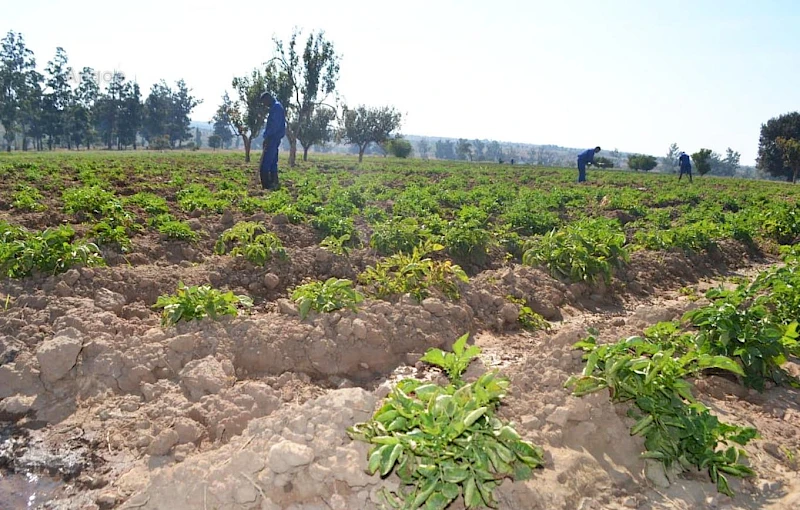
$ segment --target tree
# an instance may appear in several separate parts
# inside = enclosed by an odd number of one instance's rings
[[[771,119],[765,124],[761,128],[757,161],[757,168],[762,172],[777,177],[783,177],[790,181],[794,178],[794,173],[786,164],[783,154],[777,143],[777,138],[800,140],[800,112],[792,112]]]
[[[139,132],[142,127],[144,110],[141,98],[141,93],[138,83],[129,83],[124,84],[121,94],[119,112],[118,135],[117,145],[119,150],[123,146],[127,146],[132,145],[135,151],[137,147],[136,140]]]
[[[699,175],[704,175],[710,172],[712,167],[712,151],[709,149],[701,149],[697,152],[691,156],[695,169]]]
[[[6,142],[6,149],[10,151],[11,143],[15,141],[17,133],[21,131],[24,138],[27,134],[23,126],[27,108],[30,115],[36,93],[32,89],[37,80],[33,52],[26,47],[22,34],[9,31],[0,44],[0,121],[5,129],[4,138]]]
[[[125,79],[123,74],[115,71],[112,75],[111,80],[106,88],[105,92],[99,96],[95,103],[94,114],[94,118],[98,134],[109,150],[116,141],[118,143],[120,124],[120,119],[122,115],[123,103],[126,91],[126,86]]]
[[[207,142],[209,147],[215,150],[221,147],[222,145],[222,139],[219,135],[215,134],[211,134],[208,138]]]
[[[315,109],[312,116],[303,120],[304,124],[300,126],[297,137],[303,149],[303,161],[307,161],[308,150],[314,145],[322,145],[332,140],[334,132],[331,126],[336,117],[336,112],[332,109],[325,106],[320,106]]]
[[[662,164],[665,169],[670,173],[676,173],[678,169],[678,164],[677,160],[680,154],[680,150],[677,143],[672,143],[669,147],[666,156],[662,160]]]
[[[777,137],[775,142],[782,156],[783,164],[791,171],[791,182],[796,183],[797,181],[798,174],[800,174],[800,141],[791,138]]]
[[[94,140],[95,132],[93,125],[93,108],[96,100],[99,94],[99,88],[95,79],[95,74],[93,69],[85,66],[80,73],[80,82],[74,93],[74,100],[71,106],[69,114],[68,127],[70,137],[76,148],[83,144],[89,149]]]
[[[655,157],[647,155],[637,154],[633,154],[628,157],[628,168],[638,171],[639,170],[647,171],[651,170],[656,167],[658,163]]]
[[[726,166],[729,170],[731,175],[735,175],[740,167],[740,158],[741,156],[739,152],[733,151],[729,146],[726,151],[726,155],[723,161]]]
[[[227,92],[223,95],[222,102],[214,118],[217,123],[226,122],[241,139],[244,144],[245,152],[245,161],[250,162],[251,143],[264,125],[269,108],[261,99],[261,95],[267,91],[265,74],[255,68],[250,76],[236,77],[232,80],[232,85],[238,97],[236,100],[231,100]]]
[[[472,143],[473,152],[472,159],[476,161],[485,161],[485,151],[486,145],[482,140],[474,139]]]
[[[435,157],[438,159],[445,159],[452,160],[456,159],[455,150],[455,145],[453,141],[447,140],[438,140],[435,144]]]
[[[614,168],[615,164],[613,160],[605,157],[595,157],[593,161],[593,165],[598,168]]]
[[[396,137],[390,140],[387,145],[387,151],[395,157],[400,158],[408,158],[412,154],[413,150],[412,144],[407,140],[400,136],[396,136]]]
[[[473,155],[472,144],[468,140],[464,139],[459,139],[456,144],[455,149],[456,156],[461,160],[465,160],[469,159],[471,162]]]
[[[72,69],[68,64],[68,57],[63,48],[57,47],[54,59],[49,62],[45,70],[48,76],[45,82],[47,89],[43,96],[43,127],[48,137],[48,147],[51,151],[54,145],[59,143],[62,138],[66,135],[67,113],[73,101],[72,90],[69,83],[72,73]]]
[[[177,141],[179,148],[183,141],[191,139],[192,135],[190,129],[190,116],[193,109],[203,102],[191,95],[191,89],[188,88],[184,80],[182,79],[176,82],[177,89],[171,96],[171,109],[168,116],[168,123],[169,129],[168,133],[173,144]]]
[[[485,152],[485,157],[487,161],[500,161],[504,156],[502,148],[498,141],[492,141],[487,144]]]
[[[195,141],[195,147],[199,149],[202,145],[202,140],[201,133],[198,126],[197,128],[196,126],[195,133],[195,138],[194,143]]]
[[[213,119],[213,134],[219,137],[220,141],[220,147],[229,148],[234,136],[231,131],[230,122],[224,114],[221,116],[215,115]]]
[[[420,158],[424,159],[428,159],[430,151],[430,143],[426,139],[422,138],[417,144],[417,151],[420,156]]]
[[[287,129],[287,137],[290,144],[289,165],[294,167],[296,160],[297,142],[301,126],[307,125],[317,107],[323,105],[329,95],[334,93],[339,74],[339,66],[340,56],[335,53],[333,43],[325,39],[324,32],[310,33],[302,53],[298,53],[297,43],[302,32],[295,30],[290,38],[287,45],[275,38],[275,56],[267,63],[266,80],[268,88],[282,103],[286,111]]]
[[[343,113],[340,130],[340,135],[343,142],[347,144],[351,144],[358,147],[359,162],[362,161],[365,150],[369,144],[374,143],[380,144],[386,142],[395,131],[399,129],[403,115],[391,107],[386,106],[382,107],[369,108],[362,105],[350,111],[345,105]]]

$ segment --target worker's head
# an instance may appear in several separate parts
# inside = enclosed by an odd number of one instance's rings
[[[261,94],[260,98],[262,102],[268,106],[270,106],[274,103],[275,99],[269,92],[265,92]]]
[[[594,150],[595,153],[599,153],[601,151],[601,147],[600,146],[596,146]]]

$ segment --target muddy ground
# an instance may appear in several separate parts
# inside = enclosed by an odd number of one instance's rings
[[[288,245],[288,260],[271,262],[261,269],[234,258],[211,255],[211,240],[239,218],[229,214],[215,221],[195,217],[192,227],[206,236],[198,245],[163,242],[151,234],[136,237],[131,255],[105,254],[110,267],[73,269],[59,276],[43,276],[2,283],[0,327],[0,508],[280,509],[378,509],[379,491],[398,482],[365,474],[367,446],[347,439],[345,427],[369,417],[387,391],[390,381],[402,376],[437,377],[436,371],[417,362],[427,347],[447,348],[467,330],[484,353],[469,371],[498,368],[511,380],[512,390],[499,413],[516,424],[524,437],[545,448],[547,463],[529,482],[504,483],[497,493],[501,509],[686,509],[699,508],[800,509],[800,394],[793,389],[771,388],[759,395],[718,376],[694,381],[697,394],[725,420],[757,427],[763,437],[747,447],[757,478],[732,482],[736,498],[719,495],[704,473],[685,473],[677,477],[641,460],[642,442],[630,436],[625,406],[613,406],[602,393],[577,400],[562,387],[568,377],[582,370],[581,355],[570,346],[595,327],[606,342],[631,335],[658,321],[676,319],[699,302],[703,291],[735,276],[748,276],[776,261],[736,242],[725,242],[706,254],[637,252],[610,285],[564,284],[539,270],[496,261],[476,273],[455,303],[435,296],[418,303],[406,296],[395,302],[367,300],[357,312],[343,311],[300,319],[286,292],[306,278],[353,277],[376,257],[367,250],[357,250],[346,257],[333,255],[315,245],[318,240],[312,230],[261,215],[247,219],[267,222]],[[253,296],[257,304],[251,314],[216,321],[205,320],[164,328],[152,306],[159,295],[173,292],[179,280],[191,285],[207,283]],[[518,307],[505,297],[522,298],[552,323],[552,331],[524,332],[517,325]]]

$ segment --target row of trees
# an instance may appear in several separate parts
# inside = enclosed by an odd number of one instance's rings
[[[340,103],[335,93],[339,74],[341,57],[336,53],[332,42],[327,40],[323,32],[311,33],[303,44],[301,31],[295,30],[287,43],[274,38],[274,56],[260,69],[255,69],[247,76],[234,78],[232,82],[233,97],[226,91],[214,117],[214,133],[221,138],[228,135],[240,137],[244,145],[246,161],[250,161],[250,153],[253,141],[258,139],[268,113],[268,107],[260,101],[261,94],[267,91],[274,95],[285,107],[287,126],[286,134],[289,144],[289,165],[295,165],[298,144],[302,147],[304,161],[310,147],[335,141],[357,146],[360,162],[368,146],[374,143],[388,150],[403,152],[411,146],[397,143],[402,114],[391,107],[369,107],[362,105],[352,108]]]
[[[4,129],[4,137],[7,151],[21,139],[21,150],[28,150],[32,146],[37,149],[61,147],[71,149],[101,144],[111,148],[136,147],[139,137],[154,146],[181,146],[183,142],[191,139],[193,134],[189,128],[191,111],[201,102],[191,92],[183,80],[179,80],[172,89],[163,80],[153,86],[147,98],[143,98],[138,84],[134,81],[128,81],[122,73],[116,71],[99,75],[93,68],[85,67],[77,74],[70,65],[66,51],[59,46],[53,59],[47,63],[43,73],[38,72],[33,52],[26,47],[22,34],[9,31],[2,41],[0,49],[0,121]],[[103,91],[100,86],[101,79],[107,83]]]
[[[720,176],[734,176],[740,168],[740,153],[728,147],[724,156],[721,155],[708,149],[702,149],[695,153],[691,154],[693,161],[699,161],[695,165],[697,173],[701,175],[709,174]],[[678,171],[678,158],[681,151],[677,144],[673,142],[670,146],[666,155],[662,160],[662,165],[668,172],[675,173]]]
[[[784,178],[788,181],[796,182],[800,174],[800,112],[792,112],[771,119],[761,127],[757,164],[757,168],[762,172],[777,178]]]

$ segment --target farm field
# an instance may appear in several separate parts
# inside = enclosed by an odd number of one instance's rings
[[[261,191],[255,167],[235,153],[99,153],[0,154],[0,508],[378,509],[393,492],[409,508],[496,507],[506,509],[771,509],[800,508],[800,345],[796,320],[800,311],[799,192],[790,184],[715,178],[678,182],[675,176],[589,170],[589,183],[578,186],[574,169],[412,160],[320,156],[281,172],[281,190]],[[445,358],[427,350],[462,351],[454,343],[466,333],[477,350]]]

